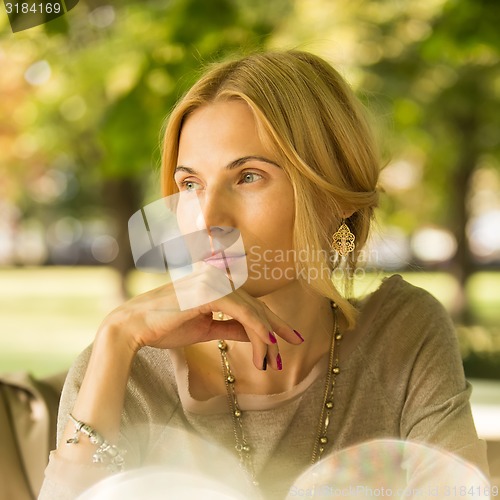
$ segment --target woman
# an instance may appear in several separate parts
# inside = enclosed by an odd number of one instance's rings
[[[484,444],[477,439],[468,401],[470,389],[465,380],[452,324],[441,306],[430,295],[395,276],[384,281],[377,292],[359,302],[346,300],[332,284],[333,270],[353,268],[367,237],[377,198],[378,160],[372,137],[359,103],[340,75],[323,60],[306,52],[261,53],[212,67],[181,100],[169,118],[165,136],[162,181],[164,195],[194,196],[198,198],[209,237],[214,241],[238,230],[246,252],[233,258],[246,261],[249,277],[241,288],[182,311],[172,282],[132,299],[109,314],[100,327],[91,350],[85,351],[71,370],[63,393],[59,422],[60,439],[47,470],[42,498],[70,497],[125,464],[125,469],[174,459],[170,429],[186,430],[234,452],[250,476],[270,498],[284,497],[298,475],[312,463],[334,451],[379,437],[426,442],[452,452],[486,470]],[[231,266],[213,253],[204,262],[208,270],[213,263],[223,273]],[[217,287],[203,279],[190,287]],[[104,463],[92,464],[93,454]]]

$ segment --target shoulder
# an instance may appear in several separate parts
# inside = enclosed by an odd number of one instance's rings
[[[441,303],[428,292],[405,281],[399,276],[392,276],[384,281],[378,290],[361,302],[359,319],[357,329],[361,337],[352,361],[359,371],[361,377],[366,377],[365,373],[374,379],[386,395],[386,400],[396,407],[411,397],[419,401],[427,400],[432,405],[449,399],[465,390],[465,380],[458,342],[454,326],[448,313]]]
[[[359,302],[360,315],[359,319],[360,323],[365,322],[368,317],[372,318],[375,325],[385,324],[387,326],[413,328],[424,325],[433,325],[441,322],[446,327],[452,326],[451,320],[443,305],[431,294],[427,290],[413,285],[404,280],[400,275],[394,275],[383,280],[381,286],[374,292]]]
[[[357,329],[361,334],[362,340],[358,346],[372,355],[378,354],[387,359],[388,354],[393,361],[398,358],[402,360],[413,357],[425,347],[434,347],[425,350],[440,352],[449,348],[455,355],[458,351],[458,344],[453,323],[448,313],[442,304],[432,295],[428,291],[410,284],[397,274],[384,280],[378,290],[359,302],[358,307],[360,311]]]

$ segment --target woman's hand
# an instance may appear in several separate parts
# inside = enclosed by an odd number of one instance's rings
[[[267,353],[270,361],[269,365],[276,369],[280,369],[276,361],[278,350],[276,335],[293,344],[299,344],[303,341],[295,334],[293,329],[276,315],[261,301],[252,297],[242,289],[238,289],[223,297],[193,308],[181,311],[176,296],[179,287],[170,283],[135,297],[114,310],[104,321],[101,329],[113,331],[117,334],[126,336],[135,351],[144,346],[163,348],[174,348],[219,339],[252,342],[254,366],[262,370]],[[225,321],[213,320],[214,313],[222,312],[233,319]],[[208,285],[190,282],[189,286],[193,287],[191,293],[200,293],[199,289]]]

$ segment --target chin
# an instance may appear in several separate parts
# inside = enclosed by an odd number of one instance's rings
[[[297,280],[277,281],[273,281],[269,280],[263,281],[254,281],[249,278],[241,288],[243,290],[253,297],[258,298],[264,297],[285,289],[297,283]]]

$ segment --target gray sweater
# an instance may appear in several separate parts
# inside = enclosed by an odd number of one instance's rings
[[[487,468],[485,444],[477,438],[469,404],[470,386],[465,380],[455,332],[448,315],[439,302],[424,290],[412,286],[396,275],[384,280],[379,289],[357,304],[361,311],[355,331],[359,340],[346,358],[339,352],[341,372],[337,378],[334,396],[335,404],[328,430],[328,445],[325,453],[335,452],[357,444],[379,439],[394,439],[428,444],[453,453],[486,472]],[[129,469],[158,464],[210,473],[236,487],[241,481],[234,448],[233,422],[225,396],[218,396],[206,401],[198,401],[189,396],[188,373],[182,350],[171,351],[143,347],[136,357],[129,382],[122,420],[120,444],[127,449],[126,462]],[[252,464],[262,492],[267,498],[284,498],[288,493],[292,497],[301,493],[294,485],[296,478],[310,466],[312,448],[317,432],[328,361],[325,356],[300,383],[285,393],[269,395],[238,394],[238,401],[244,413],[244,429],[252,448]],[[40,499],[74,498],[104,474],[99,465],[64,462],[53,451]],[[90,347],[78,359],[70,371],[62,394],[58,430],[61,435],[83,378],[90,354]],[[403,455],[401,466],[410,475],[415,473],[416,464]]]

